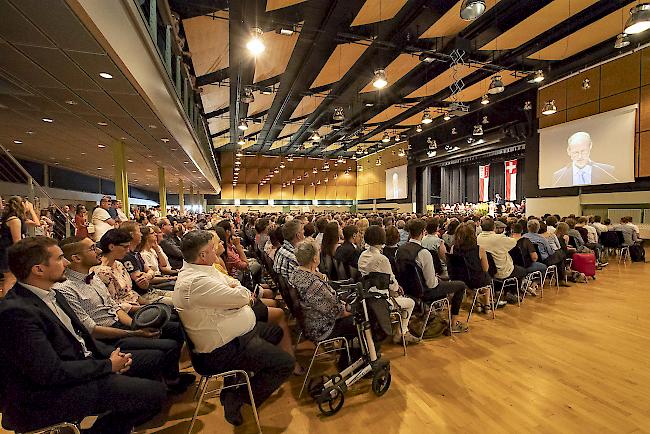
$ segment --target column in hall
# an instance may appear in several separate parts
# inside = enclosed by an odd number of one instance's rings
[[[184,200],[184,189],[183,180],[179,178],[179,211],[180,215],[184,215],[185,213]]]
[[[190,209],[191,212],[193,210],[194,200],[194,186],[192,185],[190,185],[189,190],[189,195],[188,197]]]
[[[159,201],[161,212],[161,216],[167,216],[167,201],[166,197],[167,195],[166,188],[165,171],[165,167],[158,167],[158,174],[159,196]]]
[[[127,213],[129,212],[128,181],[126,166],[125,149],[125,144],[121,141],[113,143],[114,174],[114,178],[116,195],[116,199],[122,201],[122,209]]]

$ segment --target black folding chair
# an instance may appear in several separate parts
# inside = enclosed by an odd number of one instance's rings
[[[471,274],[464,257],[460,255],[447,253],[447,263],[450,280],[458,280],[463,281],[470,290],[475,292],[473,299],[472,305],[469,312],[467,322],[469,323],[471,316],[479,295],[483,289],[489,291],[490,302],[492,310],[493,320],[495,317],[494,292],[493,285],[488,285],[476,288],[472,283]]]

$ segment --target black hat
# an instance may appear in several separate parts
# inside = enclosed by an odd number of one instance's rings
[[[132,329],[138,329],[149,328],[160,329],[170,320],[172,307],[163,303],[155,303],[143,306],[135,313],[132,323]]]

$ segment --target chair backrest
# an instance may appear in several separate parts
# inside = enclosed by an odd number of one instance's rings
[[[618,233],[614,231],[602,231],[600,237],[600,242],[604,247],[609,248],[615,248],[619,247],[621,243],[619,237]]]
[[[576,237],[570,235],[569,238],[569,245],[575,248],[577,248],[577,244]]]
[[[492,277],[494,278],[494,277],[497,273],[498,270],[496,264],[492,255],[490,252],[486,252],[489,266],[488,270],[488,274]]]
[[[621,246],[625,244],[625,239],[624,235],[622,231],[615,231],[615,234],[616,232],[618,238],[619,246]]]
[[[384,247],[383,252],[384,255],[388,258],[392,268],[393,274],[397,275],[397,271],[396,258],[397,248],[391,247]]]
[[[457,254],[447,253],[447,262],[449,277],[452,280],[458,280],[462,281],[469,286],[471,279],[469,271],[463,256]]]
[[[588,232],[586,228],[584,227],[575,227],[575,228],[580,234],[582,238],[584,243],[587,243],[588,241]]]
[[[298,312],[298,308],[299,304],[296,295],[292,290],[290,285],[286,278],[282,275],[278,275],[279,285],[279,290],[281,294],[283,299],[292,315],[297,318]]]
[[[408,262],[403,262],[400,267],[399,273],[396,278],[406,294],[414,298],[419,299],[423,296],[426,286],[424,277],[420,268],[416,264]]]
[[[382,291],[388,291],[390,284],[390,274],[378,272],[372,272],[360,278],[364,288],[367,289],[374,287]]]
[[[336,268],[333,257],[327,254],[321,253],[319,268],[319,271],[327,276],[331,280],[339,280],[338,271]]]
[[[349,271],[348,273],[348,268],[346,267],[344,263],[334,258],[332,258],[332,259],[334,266],[335,271],[336,269],[337,278],[341,280],[346,280],[351,278]]]
[[[509,251],[509,253],[512,259],[514,264],[522,267],[527,268],[526,261],[522,251],[519,245],[516,245],[514,248]]]

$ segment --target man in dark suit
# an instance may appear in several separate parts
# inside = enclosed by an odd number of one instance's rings
[[[347,268],[353,267],[358,269],[358,262],[361,251],[359,247],[361,244],[361,234],[356,225],[348,225],[343,228],[343,235],[344,241],[337,249],[335,253],[334,258],[342,263]]]
[[[590,159],[590,155],[592,147],[592,141],[590,135],[585,132],[577,132],[569,137],[568,142],[567,153],[572,161],[567,165],[554,173],[554,180],[553,187],[575,186],[582,185],[595,185],[609,183],[615,183],[620,181],[613,174],[615,167],[611,165],[595,162]]]
[[[9,249],[9,268],[19,281],[0,303],[0,328],[3,334],[0,343],[0,407],[3,427],[18,431],[30,431],[64,421],[74,422],[91,415],[99,416],[89,433],[123,434],[130,433],[134,426],[145,422],[160,411],[165,392],[162,382],[152,380],[160,378],[163,352],[155,350],[139,350],[126,354],[94,340],[76,316],[63,296],[51,289],[53,284],[64,280],[63,272],[67,263],[55,240],[47,237],[30,237],[17,242]],[[151,379],[129,377],[134,374]]]

